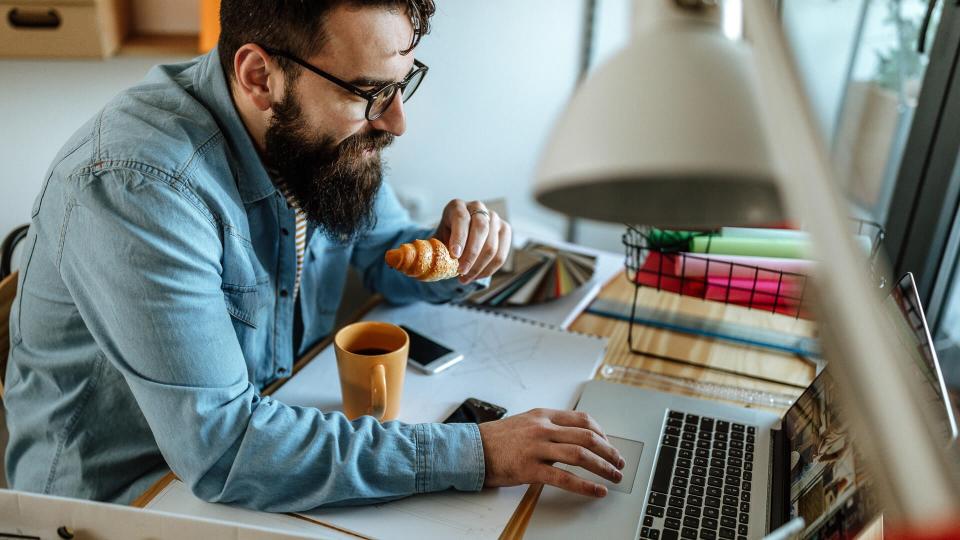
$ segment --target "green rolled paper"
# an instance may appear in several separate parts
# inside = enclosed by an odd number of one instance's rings
[[[727,227],[723,227],[719,236],[725,238],[742,238],[765,239],[795,240],[805,242],[809,242],[809,234],[803,231],[790,229],[772,229]],[[874,244],[874,239],[864,234],[854,236],[855,241],[865,255],[871,255]]]
[[[652,228],[647,235],[648,240],[652,247],[660,249],[680,248],[681,250],[685,250],[689,249],[689,243],[691,239],[700,236],[704,236],[710,233],[694,231],[667,230]]]
[[[781,238],[756,238],[711,236],[709,237],[693,237],[690,242],[690,251],[694,253],[705,253],[727,255],[800,259],[809,258],[809,242],[804,240]]]

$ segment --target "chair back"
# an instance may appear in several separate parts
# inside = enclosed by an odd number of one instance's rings
[[[0,280],[0,398],[3,398],[3,389],[10,346],[9,323],[9,319],[14,300],[16,296],[18,272],[15,272]]]
[[[16,294],[17,284],[17,272],[13,272],[13,257],[16,246],[25,238],[28,232],[29,225],[23,225],[16,228],[8,235],[4,239],[0,245],[0,399],[3,395],[3,387],[10,346],[9,325],[9,317]]]
[[[8,235],[4,239],[0,247],[0,279],[6,278],[13,270],[13,259],[14,251],[18,243],[26,237],[29,229],[29,225],[23,225],[16,228]]]

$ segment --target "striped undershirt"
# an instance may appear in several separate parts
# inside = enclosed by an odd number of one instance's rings
[[[289,206],[294,209],[295,215],[295,228],[296,274],[293,298],[296,298],[299,292],[300,281],[303,265],[305,251],[307,231],[307,220],[304,212],[302,211],[290,192],[286,182],[274,171],[268,170],[275,184],[287,200]]]

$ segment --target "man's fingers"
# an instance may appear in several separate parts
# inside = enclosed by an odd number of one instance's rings
[[[622,469],[625,463],[621,455],[617,449],[611,445],[608,441],[591,430],[583,428],[559,427],[552,433],[551,440],[558,443],[564,443],[578,445],[588,450],[601,458],[617,469]]]
[[[596,433],[606,440],[606,436],[602,429],[596,421],[586,413],[578,411],[571,411],[551,410],[550,419],[555,424],[568,427],[576,427],[588,429]]]
[[[511,249],[512,235],[509,224],[498,217],[499,223],[499,227],[497,243],[497,249],[495,254],[483,270],[475,277],[479,278],[483,278],[491,276],[504,265]]]
[[[490,211],[488,231],[485,244],[473,265],[468,279],[474,279],[492,274],[494,270],[487,273],[488,269],[491,265],[499,250],[501,220],[497,214]]]
[[[598,497],[603,497],[607,495],[607,490],[606,486],[583,479],[567,471],[551,466],[544,465],[537,468],[536,481],[557,487],[564,490],[587,496]]]
[[[617,483],[622,479],[622,473],[609,462],[592,451],[582,446],[576,444],[556,443],[548,443],[543,452],[547,460],[580,467],[610,481]]]
[[[472,268],[475,262],[486,242],[489,229],[489,216],[481,203],[474,202],[469,204],[469,210],[468,215],[472,214],[469,218],[469,232],[464,249],[459,261],[459,270],[462,275],[469,275]]]
[[[448,204],[444,211],[444,221],[450,229],[450,234],[447,240],[447,246],[453,257],[457,258],[461,257],[468,238],[470,217],[466,205],[462,200],[456,199]]]

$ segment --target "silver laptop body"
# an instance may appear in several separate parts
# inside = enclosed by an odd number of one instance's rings
[[[723,496],[736,494],[740,502],[750,502],[748,511],[737,505],[735,528],[726,530],[726,538],[760,538],[794,514],[805,518],[807,526],[803,536],[852,536],[877,513],[869,479],[857,465],[855,444],[833,402],[838,391],[827,370],[815,378],[782,419],[773,413],[601,381],[589,381],[576,409],[590,413],[602,425],[627,462],[621,485],[611,485],[606,499],[593,500],[545,486],[527,531],[527,538],[642,538],[646,540],[672,540],[673,535],[700,540],[712,540],[711,533],[700,530],[693,536],[693,520],[665,528],[666,515],[659,517],[652,492],[671,490],[679,473],[667,484],[658,477],[662,435],[665,442],[671,411],[699,417],[710,417],[755,428],[753,462],[749,493],[726,493],[727,477],[722,484]],[[897,282],[885,304],[892,327],[902,339],[902,375],[923,380],[924,394],[916,397],[930,407],[932,421],[943,428],[944,444],[955,444],[958,426],[912,275],[908,273]],[[580,468],[575,473],[603,481]],[[687,500],[683,500],[683,520],[687,519]],[[668,499],[669,506],[677,507],[682,501]],[[677,492],[689,497],[693,489]],[[716,538],[724,538],[718,525]],[[690,484],[697,471],[690,470]],[[722,499],[723,506],[735,501]]]
[[[589,381],[576,408],[588,413],[601,425],[625,459],[624,480],[618,485],[607,482],[582,469],[573,470],[579,475],[604,483],[610,488],[605,499],[590,500],[549,486],[545,486],[524,538],[540,539],[573,538],[638,538],[643,527],[643,518],[650,501],[650,491],[659,454],[660,440],[668,419],[668,410],[755,427],[755,447],[749,503],[747,539],[762,538],[767,531],[769,482],[771,461],[771,431],[780,425],[780,417],[774,413],[602,381]],[[654,517],[654,529],[663,530],[664,517]]]

